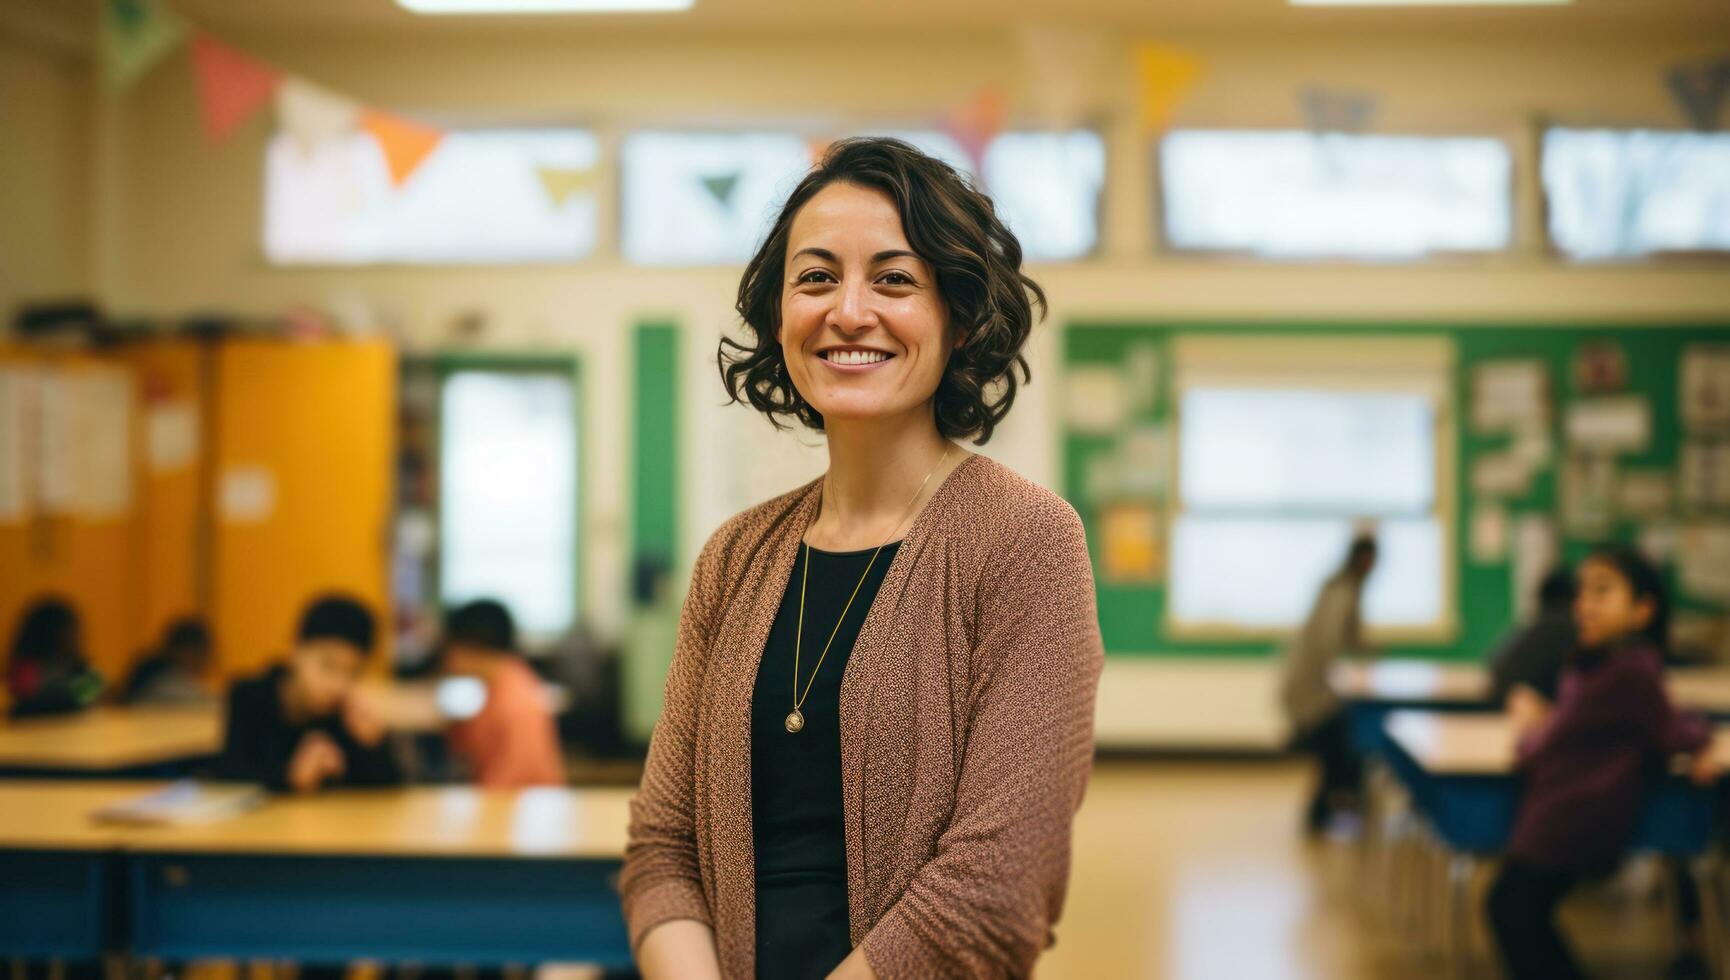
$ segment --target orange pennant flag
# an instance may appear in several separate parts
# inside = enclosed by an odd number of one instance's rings
[[[192,39],[191,52],[206,135],[213,142],[219,142],[270,100],[281,77],[279,72],[204,34],[198,34]]]
[[[437,147],[444,137],[444,132],[403,118],[369,109],[363,112],[359,126],[375,138],[384,152],[394,186],[402,186]]]

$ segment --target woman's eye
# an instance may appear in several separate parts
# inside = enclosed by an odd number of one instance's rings
[[[898,272],[889,272],[882,277],[881,281],[888,285],[897,286],[909,286],[914,285],[914,280],[904,273]]]
[[[796,281],[802,284],[809,283],[831,282],[834,280],[827,271],[819,269],[813,269],[801,274]]]

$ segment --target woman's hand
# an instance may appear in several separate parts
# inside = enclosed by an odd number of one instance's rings
[[[1534,690],[1523,685],[1516,685],[1509,692],[1506,699],[1506,710],[1518,732],[1524,733],[1535,729],[1545,721],[1551,709],[1549,702],[1541,695]]]
[[[694,919],[672,919],[650,929],[637,949],[638,965],[644,980],[720,980],[721,976],[713,931],[708,925]]]
[[[828,975],[828,980],[876,980],[876,975],[865,956],[862,947],[855,947],[851,953],[832,971]]]

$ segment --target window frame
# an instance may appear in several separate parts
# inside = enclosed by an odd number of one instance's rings
[[[1390,337],[1331,334],[1235,334],[1228,336],[1179,333],[1170,341],[1169,488],[1165,503],[1165,541],[1174,548],[1176,525],[1185,512],[1181,467],[1184,397],[1191,388],[1220,386],[1224,378],[1239,386],[1323,391],[1415,393],[1411,382],[1421,373],[1434,376],[1415,392],[1429,396],[1434,413],[1435,489],[1431,513],[1441,530],[1442,561],[1441,617],[1426,624],[1393,627],[1364,624],[1367,641],[1378,646],[1448,645],[1459,639],[1459,552],[1457,354],[1453,339],[1431,334]],[[1281,642],[1302,624],[1261,627],[1183,618],[1175,607],[1173,581],[1169,578],[1163,591],[1163,631],[1169,639],[1184,643]],[[1168,573],[1174,580],[1178,569],[1172,560]]]
[[[444,409],[444,388],[450,377],[465,371],[522,375],[564,375],[571,382],[575,447],[573,538],[571,542],[572,612],[570,625],[560,634],[535,633],[519,628],[519,641],[526,648],[556,644],[575,630],[585,617],[584,588],[588,578],[588,558],[584,543],[589,540],[588,513],[589,490],[588,465],[590,435],[589,415],[581,358],[573,354],[516,351],[476,352],[434,355],[433,368],[437,385],[433,422],[433,466],[436,491],[433,510],[436,552],[427,576],[431,589],[431,607],[442,616],[447,610],[443,587],[443,563],[445,507],[442,482],[445,426]]]
[[[1538,220],[1545,256],[1552,261],[1569,267],[1592,268],[1626,268],[1730,265],[1730,246],[1720,249],[1680,249],[1658,250],[1642,255],[1617,255],[1603,258],[1577,257],[1564,250],[1552,231],[1552,196],[1545,178],[1548,135],[1555,130],[1568,130],[1580,132],[1604,131],[1619,134],[1642,132],[1666,135],[1706,135],[1730,138],[1730,134],[1723,130],[1698,130],[1667,124],[1654,125],[1570,123],[1546,119],[1535,127],[1531,165],[1534,171],[1532,180],[1537,199]]]

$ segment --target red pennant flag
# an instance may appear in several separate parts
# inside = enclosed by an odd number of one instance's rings
[[[384,152],[394,186],[400,186],[408,180],[420,165],[438,146],[444,135],[442,131],[392,115],[367,109],[361,116],[360,126],[377,140]]]
[[[192,56],[206,135],[213,142],[221,142],[236,127],[270,100],[280,79],[277,71],[203,34],[197,34],[192,40]]]

